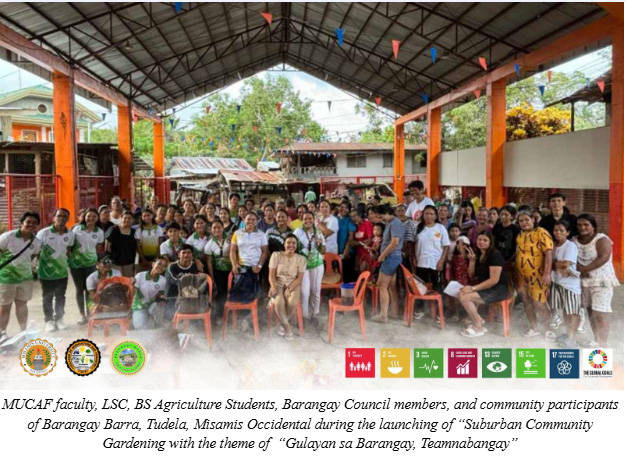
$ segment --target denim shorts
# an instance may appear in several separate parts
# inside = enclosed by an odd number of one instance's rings
[[[402,261],[402,256],[397,254],[392,254],[385,258],[384,262],[380,266],[380,272],[388,276],[392,276],[396,274],[396,272]]]

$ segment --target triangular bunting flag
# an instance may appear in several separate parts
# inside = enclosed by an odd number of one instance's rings
[[[176,10],[174,11],[178,13],[182,11],[182,2],[174,2],[175,9]]]
[[[337,41],[340,47],[344,46],[343,45],[344,30],[341,28],[336,28],[335,32],[336,32]]]
[[[545,85],[539,85],[538,88],[540,92],[542,97],[544,96],[545,89]]]
[[[174,120],[173,118],[169,118],[169,121],[168,119],[171,128],[175,127],[174,126]]]
[[[480,89],[476,89],[475,91],[474,89],[474,94],[476,99],[479,99],[481,95],[481,91]]]
[[[603,80],[597,80],[597,84],[601,92],[604,93],[605,87],[605,81]]]
[[[400,45],[401,42],[398,40],[392,40],[392,47],[395,60],[399,59],[398,58],[399,49]]]
[[[282,131],[282,127],[277,127],[275,128],[278,135],[281,135]]]
[[[432,47],[430,48],[431,60],[433,64],[436,62],[437,53],[437,49],[435,47]]]
[[[281,102],[277,102],[276,105],[276,110],[277,114],[280,114],[282,106],[282,103]]]
[[[101,115],[102,117],[102,121],[105,121],[107,113],[106,115],[106,113],[102,113]]]
[[[231,128],[232,132],[235,132],[236,128],[236,124],[231,124]]]
[[[429,97],[426,93],[422,93],[421,96],[421,97],[425,104],[427,104],[429,101]]]
[[[261,12],[261,14],[266,21],[271,25],[272,21],[272,14],[268,12]]]
[[[380,106],[382,102],[382,97],[376,97],[375,100],[377,106]]]
[[[551,82],[553,73],[552,70],[548,70],[547,73],[547,78],[549,84]]]
[[[211,110],[211,108],[208,104],[205,108],[206,115],[207,114],[209,114]]]
[[[258,131],[258,126],[254,125],[256,126],[253,126],[253,130],[256,134]]]
[[[485,57],[480,56],[482,57],[479,57],[479,62],[482,68],[486,71],[488,70],[486,58],[485,60]]]
[[[237,105],[236,110],[237,108],[237,113],[240,114],[241,109],[241,105]]]
[[[148,115],[151,116],[152,116],[153,110],[154,109],[150,108],[148,110]]]
[[[331,109],[332,101],[328,101],[328,103],[327,101],[328,107],[329,112]]]
[[[515,63],[514,66],[514,70],[518,78],[519,76],[520,78],[520,65],[517,63]]]

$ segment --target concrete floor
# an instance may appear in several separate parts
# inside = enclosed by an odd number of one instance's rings
[[[71,282],[67,292],[66,323],[72,325],[64,332],[43,333],[44,328],[40,289],[37,283],[29,309],[29,316],[41,330],[39,337],[61,338],[55,347],[61,356],[54,371],[42,379],[29,376],[20,368],[17,351],[0,355],[0,389],[78,389],[82,388],[143,389],[467,389],[623,389],[624,365],[624,285],[615,290],[611,328],[610,345],[614,353],[614,377],[609,379],[554,380],[486,379],[479,379],[385,379],[380,377],[380,367],[374,379],[347,379],[344,375],[345,347],[376,347],[376,363],[380,362],[380,348],[452,347],[495,348],[554,348],[541,337],[523,339],[519,332],[525,328],[525,319],[519,307],[514,311],[511,337],[504,338],[501,323],[488,324],[489,333],[483,337],[472,339],[461,337],[459,324],[446,323],[444,331],[435,326],[429,318],[414,323],[410,329],[401,321],[379,324],[366,320],[367,342],[362,341],[356,312],[337,316],[334,343],[328,344],[326,325],[326,301],[322,307],[322,324],[319,332],[312,329],[305,330],[305,335],[288,342],[274,333],[268,338],[265,311],[260,311],[261,341],[255,342],[252,330],[244,333],[229,328],[226,340],[221,339],[221,328],[213,327],[213,344],[210,349],[205,342],[203,329],[192,327],[193,338],[186,349],[179,350],[177,333],[172,328],[146,331],[130,331],[127,337],[143,344],[149,354],[145,369],[131,379],[118,375],[109,363],[110,351],[122,338],[118,335],[105,338],[99,330],[92,339],[103,351],[103,359],[96,373],[87,377],[77,377],[69,372],[63,359],[66,349],[72,341],[86,337],[88,327],[75,325],[79,317],[74,297],[74,290]],[[7,333],[11,336],[19,331],[13,314]],[[587,332],[579,338],[584,341],[593,337],[588,326]],[[370,315],[369,303],[366,308],[366,318]]]

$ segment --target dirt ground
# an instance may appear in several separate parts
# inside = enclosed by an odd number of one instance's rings
[[[214,324],[212,347],[207,346],[203,329],[192,324],[191,331],[193,335],[187,348],[179,349],[177,332],[170,328],[146,331],[129,331],[127,338],[140,342],[148,351],[148,362],[140,373],[130,377],[117,374],[110,364],[110,351],[122,338],[114,327],[112,337],[104,338],[102,331],[96,331],[91,339],[103,350],[102,362],[95,373],[87,377],[79,377],[69,372],[63,359],[67,348],[73,340],[87,337],[87,325],[76,325],[79,316],[74,297],[74,291],[71,280],[68,289],[65,322],[71,326],[62,332],[45,333],[40,289],[37,283],[29,307],[29,316],[40,330],[38,337],[60,339],[55,345],[60,358],[54,371],[45,377],[37,378],[27,375],[20,367],[18,350],[0,355],[0,389],[88,389],[100,388],[123,389],[415,389],[623,389],[624,365],[624,285],[615,290],[611,325],[610,346],[614,353],[614,374],[612,378],[563,380],[485,379],[477,379],[385,379],[380,377],[380,367],[373,379],[345,379],[345,347],[376,347],[376,362],[379,367],[381,348],[457,347],[478,348],[550,348],[555,346],[541,338],[522,338],[519,332],[525,328],[525,318],[519,305],[513,314],[510,338],[503,337],[501,322],[487,323],[489,333],[483,337],[470,339],[460,336],[461,325],[447,322],[444,331],[435,326],[430,318],[414,321],[410,329],[402,320],[379,324],[366,320],[367,342],[361,339],[357,313],[338,314],[333,342],[329,345],[326,324],[327,301],[323,302],[320,330],[308,326],[302,338],[297,333],[294,341],[287,341],[276,334],[275,329],[269,337],[265,311],[260,311],[260,340],[255,342],[252,330],[244,332],[229,327],[225,341],[221,336],[221,328]],[[19,332],[14,314],[7,330],[10,336]],[[581,341],[593,338],[588,325],[586,333],[578,336]],[[366,306],[366,318],[370,319],[370,302]]]

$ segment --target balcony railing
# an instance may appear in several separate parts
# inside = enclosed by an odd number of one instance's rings
[[[328,167],[321,166],[301,167],[294,166],[283,169],[283,173],[288,177],[298,177],[317,178],[325,176],[334,175],[337,173],[337,168],[334,166],[326,166]]]

